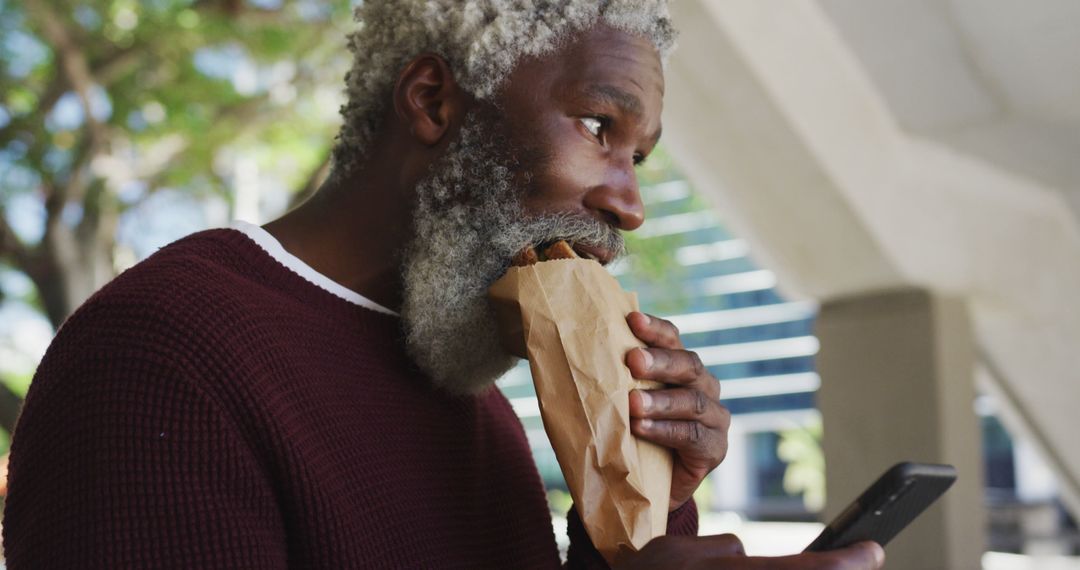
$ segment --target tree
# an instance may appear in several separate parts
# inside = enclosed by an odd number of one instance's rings
[[[825,506],[825,459],[822,447],[822,423],[818,420],[806,426],[788,429],[781,432],[777,451],[779,458],[787,464],[783,484],[785,491],[792,495],[801,495],[806,509],[812,512],[820,512]]]
[[[348,59],[344,35],[351,25],[350,4],[344,0],[195,0],[106,1],[30,0],[15,4],[0,0],[0,266],[26,275],[35,289],[28,299],[57,329],[72,311],[129,262],[118,259],[117,225],[122,216],[164,190],[231,202],[234,173],[227,158],[243,154],[300,192],[313,190],[327,171],[330,145],[336,128],[336,102],[325,94],[340,90]],[[20,397],[0,382],[0,425],[11,431]],[[39,207],[14,211],[14,205],[30,200]],[[36,224],[41,232],[18,231]],[[41,218],[26,224],[26,213]]]

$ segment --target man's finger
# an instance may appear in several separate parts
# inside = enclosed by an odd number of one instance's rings
[[[688,385],[700,381],[702,389],[706,389],[719,395],[719,386],[709,373],[696,353],[691,351],[654,348],[639,348],[630,350],[626,355],[625,362],[634,378],[655,380],[662,383]]]
[[[699,390],[687,388],[673,388],[657,390],[633,390],[630,396],[630,417],[658,420],[677,420],[698,421],[710,428],[726,429],[730,424],[730,412],[716,400]]]
[[[672,349],[683,349],[678,329],[669,321],[656,317],[650,316],[640,312],[632,312],[627,317],[627,322],[634,334],[649,346]]]
[[[686,539],[682,550],[693,548],[696,555],[707,558],[718,557],[738,557],[745,556],[745,549],[742,542],[735,534],[726,534],[701,536],[697,537],[689,536],[680,538]],[[679,540],[673,544],[680,547]]]
[[[884,567],[885,557],[884,551],[881,546],[873,542],[865,541],[844,548],[823,552],[813,552],[778,558],[752,557],[744,559],[751,564],[746,567],[777,570],[879,570]]]
[[[672,535],[658,537],[649,542],[643,551],[655,551],[659,554],[673,558],[681,554],[692,554],[695,559],[708,559],[738,557],[745,556],[745,550],[741,541],[736,535],[728,533],[719,535],[695,536]]]
[[[842,556],[844,564],[839,567],[843,570],[853,570],[870,569],[877,570],[883,568],[885,561],[885,554],[883,548],[877,543],[870,541],[864,541],[832,552]]]
[[[735,534],[727,534],[706,536],[701,538],[707,541],[713,550],[713,555],[720,556],[745,556],[746,552],[743,543]]]
[[[631,418],[631,431],[636,435],[659,445],[681,451],[689,451],[695,454],[701,454],[709,448],[709,443],[714,431],[697,421],[661,420]]]

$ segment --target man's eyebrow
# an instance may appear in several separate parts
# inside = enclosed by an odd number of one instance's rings
[[[618,107],[625,113],[640,116],[644,113],[644,106],[638,97],[618,87],[608,84],[595,84],[586,87],[585,92],[588,97],[595,99],[600,100]]]

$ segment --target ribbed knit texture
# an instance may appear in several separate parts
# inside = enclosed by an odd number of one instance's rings
[[[282,266],[240,232],[215,229],[183,239],[123,274],[95,295],[64,324],[38,369],[13,439],[3,537],[9,569],[134,568],[558,568],[559,561],[543,488],[521,425],[506,399],[495,388],[475,397],[453,397],[433,389],[404,352],[399,319],[356,306],[321,289]],[[570,568],[602,566],[575,515],[570,517]],[[692,505],[673,514],[671,533],[696,534],[696,511]]]

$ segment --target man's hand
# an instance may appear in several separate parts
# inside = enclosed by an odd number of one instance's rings
[[[883,568],[885,556],[883,549],[875,542],[863,542],[841,549],[824,552],[805,553],[781,557],[747,557],[740,540],[732,534],[701,537],[677,536],[661,536],[651,541],[639,552],[622,556],[616,561],[615,570],[641,570],[657,568],[676,570],[706,569],[711,570],[877,570]]]
[[[669,510],[673,511],[689,500],[702,481],[725,457],[728,445],[727,434],[730,423],[730,412],[719,403],[720,383],[706,370],[697,354],[684,349],[677,328],[667,321],[635,311],[626,318],[632,331],[648,348],[631,350],[626,357],[626,363],[634,378],[652,380],[667,384],[669,388],[647,391],[635,390],[630,393],[631,430],[636,436],[676,450]]]

